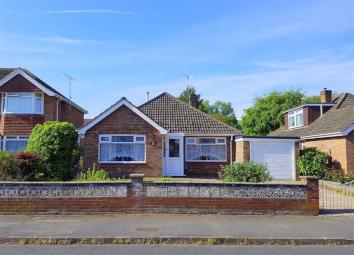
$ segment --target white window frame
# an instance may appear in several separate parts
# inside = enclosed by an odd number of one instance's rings
[[[6,142],[9,141],[27,141],[28,143],[29,137],[30,136],[24,135],[15,135],[13,136],[5,136],[2,138],[0,138],[0,141],[2,141],[2,148],[1,146],[1,142],[0,145],[0,151],[6,151]]]
[[[227,151],[227,141],[226,137],[186,137],[185,149],[186,153],[186,162],[227,162],[227,156],[228,158]],[[211,145],[209,146],[216,145],[224,145],[225,147],[225,159],[221,160],[191,160],[187,158],[188,152],[188,145]],[[215,139],[215,143],[211,143],[211,144],[204,143],[200,144],[199,141],[199,139],[203,139],[204,138],[211,139]],[[224,141],[222,142],[218,142],[219,139],[223,139]]]
[[[98,161],[99,163],[108,164],[141,164],[146,163],[146,155],[147,151],[146,144],[147,143],[146,139],[146,135],[140,134],[101,134],[100,136],[99,134],[98,145]],[[131,143],[140,144],[144,144],[144,161],[101,161],[100,158],[101,143],[117,143],[126,144]],[[112,142],[112,136],[133,136],[134,138],[134,142]],[[136,137],[144,137],[144,141],[136,141]],[[110,139],[107,141],[101,141],[102,136],[103,137],[107,137]]]
[[[33,114],[44,114],[44,94],[39,92],[4,92],[6,93],[2,93],[1,112],[1,113],[8,114]],[[31,97],[32,103],[32,108],[30,112],[11,112],[7,110],[8,100],[9,96],[10,98],[12,93],[13,96],[19,96],[22,94],[29,94],[28,98],[29,97]],[[36,99],[37,99],[36,95],[40,95],[41,97],[41,110],[40,112],[36,112],[35,110],[36,106]]]
[[[289,129],[296,128],[304,126],[304,121],[303,108],[302,108],[300,109],[299,109],[288,112],[288,127]],[[302,115],[302,123],[301,125],[297,123],[297,117],[298,115]],[[294,117],[292,118],[294,118],[294,125],[292,126],[290,126],[290,118]]]

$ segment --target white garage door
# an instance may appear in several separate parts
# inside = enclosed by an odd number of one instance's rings
[[[295,179],[295,169],[294,142],[276,141],[253,141],[250,143],[251,147],[251,160],[258,163],[265,163],[273,179]]]

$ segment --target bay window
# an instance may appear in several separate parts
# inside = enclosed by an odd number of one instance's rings
[[[191,162],[196,161],[206,161],[223,162],[227,162],[227,155],[226,138],[204,137],[186,137],[186,160]]]
[[[146,139],[145,135],[128,135],[119,134],[115,135],[99,135],[99,162],[102,163],[145,163],[146,147]]]
[[[291,128],[299,127],[303,126],[303,109],[297,109],[299,110],[294,110],[289,112],[288,115],[288,127]]]
[[[39,93],[31,93],[25,92],[17,93],[9,92],[3,94],[3,98],[2,107],[4,113],[19,114],[43,114],[44,102],[43,98],[43,94]]]
[[[29,137],[27,136],[5,136],[1,141],[0,143],[1,145],[0,149],[2,150],[9,151],[13,153],[15,153],[21,151],[25,149],[27,145]]]

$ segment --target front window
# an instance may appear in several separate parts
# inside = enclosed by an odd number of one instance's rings
[[[3,104],[3,112],[5,113],[18,114],[42,114],[43,112],[43,94],[39,93],[29,93],[25,92],[19,93],[14,93],[10,92],[12,93],[5,93],[4,92],[2,106]]]
[[[25,149],[27,145],[29,137],[27,136],[5,136],[0,142],[0,149],[2,150],[9,151],[13,153],[15,153],[21,151]]]
[[[104,163],[145,163],[146,145],[146,139],[145,135],[100,135],[99,142],[99,162]]]
[[[200,137],[201,138],[193,137],[187,137],[186,140],[186,160],[191,162],[196,161],[206,161],[223,162],[227,161],[226,138]]]
[[[297,109],[299,110],[290,111],[288,114],[288,124],[289,128],[292,128],[299,127],[303,126],[303,109]]]

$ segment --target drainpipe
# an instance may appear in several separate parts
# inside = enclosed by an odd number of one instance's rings
[[[60,99],[57,100],[56,113],[56,121],[59,121],[59,102],[62,100]]]
[[[233,148],[233,135],[231,135],[230,138],[230,162],[231,164],[233,162],[232,158],[233,154],[232,146]]]

